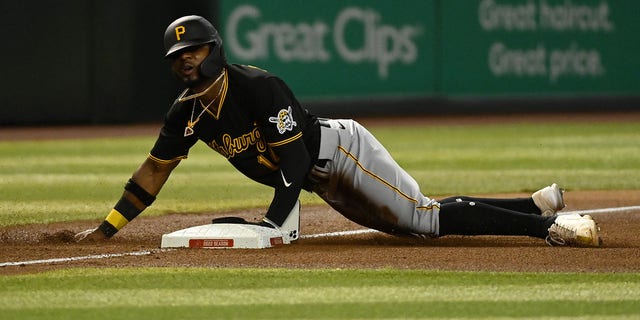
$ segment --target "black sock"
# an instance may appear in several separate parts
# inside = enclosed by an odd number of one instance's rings
[[[456,196],[440,200],[439,203],[443,204],[448,203],[460,201],[466,201],[471,202],[482,203],[493,206],[519,212],[526,213],[536,214],[540,215],[541,213],[540,209],[536,205],[531,197],[527,198],[483,198],[464,196]]]
[[[454,201],[452,202],[441,203],[439,218],[440,228],[440,235],[514,235],[531,236],[541,238],[545,238],[548,234],[548,228],[555,222],[555,217],[543,217],[538,215],[516,211],[494,206],[482,202],[464,201]]]

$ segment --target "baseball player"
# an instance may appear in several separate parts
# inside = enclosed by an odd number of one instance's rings
[[[164,34],[165,55],[175,76],[187,87],[177,98],[168,112],[158,137],[148,156],[125,185],[123,195],[99,227],[76,234],[77,241],[92,241],[110,238],[152,204],[172,171],[188,154],[191,147],[199,140],[224,157],[238,170],[256,182],[270,186],[274,189],[273,198],[260,225],[266,228],[279,229],[297,207],[300,190],[314,192],[345,217],[361,225],[394,235],[405,236],[432,237],[448,235],[517,235],[541,238],[551,245],[599,246],[598,226],[590,216],[555,214],[564,207],[563,191],[555,184],[541,189],[528,198],[500,199],[486,199],[458,196],[437,201],[422,194],[416,181],[398,165],[387,151],[368,130],[355,121],[318,118],[302,107],[287,85],[278,77],[256,67],[227,63],[220,36],[211,23],[199,16],[180,17],[170,24]],[[249,223],[238,218],[231,221]]]

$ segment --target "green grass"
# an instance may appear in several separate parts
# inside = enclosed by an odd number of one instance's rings
[[[640,278],[638,274],[563,274],[439,272],[414,270],[319,270],[245,269],[75,269],[32,275],[25,275],[0,278],[0,318],[13,319],[47,318],[100,319],[420,319],[426,318],[547,319],[630,319],[640,316]]]
[[[387,319],[636,319],[640,317],[640,274],[494,273],[448,272],[409,270],[336,270],[119,268],[115,269],[71,269],[30,275],[0,276],[0,319]],[[552,182],[558,182],[570,190],[640,190],[640,131],[637,123],[577,123],[449,126],[377,127],[372,130],[406,170],[416,178],[428,195],[530,192]],[[106,139],[0,142],[0,226],[84,219],[102,219],[120,196],[124,183],[145,157],[154,140],[151,136]],[[155,215],[173,211],[198,211],[267,206],[272,196],[271,189],[257,185],[235,171],[224,159],[200,144],[176,170],[154,205],[143,214]],[[302,203],[322,203],[316,196],[304,193]]]
[[[372,130],[405,169],[415,177],[426,195],[480,194],[534,191],[555,181],[569,190],[599,190],[640,189],[640,131],[638,123],[617,123],[575,123],[448,126],[376,127]],[[146,156],[156,136],[140,137],[80,140],[0,142],[0,226],[16,224],[103,218],[120,196],[124,183]],[[175,171],[154,205],[143,214],[148,215],[176,212],[210,211],[254,207],[266,208],[272,196],[271,189],[252,182],[236,171],[220,156],[201,144],[197,144],[188,158]],[[323,203],[314,195],[303,192],[301,200],[305,204]]]
[[[440,194],[514,192],[534,191],[554,180],[569,189],[594,190],[639,189],[640,185],[640,151],[640,125],[636,123],[599,123],[587,124],[559,123],[541,124],[523,124],[445,127],[410,128],[398,130],[392,128],[382,129],[377,132],[401,165],[414,175],[427,194]]]

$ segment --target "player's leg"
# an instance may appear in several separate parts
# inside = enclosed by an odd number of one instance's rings
[[[470,201],[454,201],[441,204],[439,216],[440,230],[439,235],[508,235],[529,236],[541,238],[547,237],[549,228],[555,222],[555,217],[547,217],[526,213],[516,211],[494,206],[486,203]]]
[[[353,121],[345,120],[330,120],[331,129],[323,129],[320,155],[321,159],[329,159],[325,168],[319,168],[325,172],[317,175],[319,179],[325,179],[320,183],[316,184],[313,190],[335,209],[352,221],[367,227],[394,234],[418,233],[423,234],[437,234],[437,216],[434,212],[438,205],[435,201],[423,195],[417,182],[399,166],[387,151],[368,130]]]
[[[543,238],[551,245],[564,245],[596,247],[600,245],[599,230],[594,220],[589,216],[582,216],[578,214],[570,214],[555,216],[542,216],[518,212],[481,203],[463,201],[461,202],[450,202],[441,205],[439,217],[439,225],[440,236],[451,235],[503,235],[526,236]]]
[[[531,198],[486,198],[463,196],[459,196],[446,198],[439,201],[441,204],[447,203],[465,201],[479,203],[484,203],[493,206],[520,212],[548,216],[554,215],[557,211],[562,210],[565,206],[563,198],[564,190],[558,187],[556,183],[534,192]]]
[[[456,196],[454,197],[449,197],[438,201],[439,203],[444,204],[460,202],[468,202],[483,203],[492,206],[524,213],[541,215],[541,211],[535,204],[532,198],[487,198],[467,196]]]

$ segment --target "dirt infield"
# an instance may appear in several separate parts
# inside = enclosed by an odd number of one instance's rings
[[[49,270],[79,267],[205,267],[312,268],[397,268],[443,270],[585,272],[619,272],[640,271],[640,210],[592,214],[601,228],[602,248],[583,248],[549,247],[543,240],[525,237],[497,237],[487,236],[469,237],[449,236],[436,239],[414,239],[398,238],[379,233],[370,233],[357,235],[299,239],[294,244],[259,250],[187,249],[159,250],[162,234],[187,227],[209,223],[212,218],[231,215],[244,217],[250,220],[258,218],[260,213],[256,211],[174,214],[155,217],[141,216],[132,222],[111,240],[96,244],[77,244],[72,241],[73,233],[96,226],[99,220],[62,223],[27,225],[0,228],[0,263],[30,261],[63,258],[55,262],[50,261],[32,264],[22,264],[0,267],[0,274],[34,273]],[[566,192],[567,211],[636,206],[640,205],[640,191],[570,191]],[[339,231],[363,229],[326,206],[307,206],[303,205],[301,216],[301,234],[308,235]],[[31,130],[0,131],[0,137],[7,139],[36,139],[47,129]],[[143,135],[158,129],[143,126],[135,128]],[[82,129],[70,128],[66,137],[74,137]],[[99,256],[140,251],[142,255]],[[109,134],[107,130],[95,135]],[[72,257],[85,257],[74,261]],[[519,194],[512,194],[508,196],[526,196]]]
[[[597,213],[593,215],[601,228],[603,248],[548,247],[543,240],[525,237],[495,237],[489,236],[467,237],[452,236],[423,240],[399,238],[379,233],[370,233],[358,235],[300,239],[292,244],[266,249],[241,250],[209,249],[193,249],[159,250],[161,235],[179,229],[208,223],[214,217],[234,215],[256,220],[260,213],[243,211],[193,214],[173,214],[157,217],[139,217],[109,241],[96,244],[77,244],[72,241],[73,233],[95,226],[100,221],[91,221],[7,227],[0,229],[0,263],[151,251],[149,254],[134,256],[102,257],[76,261],[64,261],[0,267],[0,274],[30,273],[75,267],[213,267],[304,268],[395,268],[449,270],[588,272],[617,272],[640,271],[640,212]],[[308,206],[301,210],[301,231],[303,235],[362,229],[326,206]],[[622,192],[569,192],[565,195],[568,206],[565,210],[634,206],[639,203],[637,191]]]

